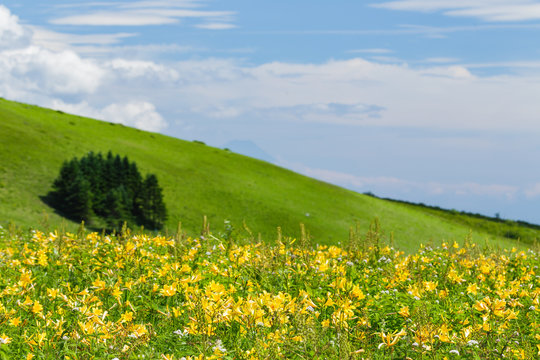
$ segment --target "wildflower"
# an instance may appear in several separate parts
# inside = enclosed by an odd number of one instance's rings
[[[29,306],[33,304],[33,301],[28,297],[30,296],[26,296],[26,298],[24,302],[23,301],[22,305],[27,306]]]
[[[4,334],[3,333],[0,337],[0,344],[7,344],[11,343],[11,341],[12,339]]]
[[[20,286],[25,287],[32,284],[33,279],[31,277],[31,272],[23,272],[20,277],[20,278],[19,282]]]
[[[410,313],[409,308],[408,306],[403,306],[398,312],[400,315],[406,318],[410,317]]]
[[[469,340],[467,343],[468,346],[476,346],[480,343],[478,341],[474,340]]]
[[[459,351],[454,349],[452,350],[450,350],[449,353],[452,354],[460,355]]]
[[[180,337],[184,337],[189,335],[189,333],[187,329],[182,330],[184,331],[180,330],[177,330],[172,333],[179,335]]]
[[[16,327],[20,325],[21,323],[20,317],[17,317],[10,319],[9,324],[12,326]]]
[[[378,348],[380,349],[383,345],[384,346],[390,347],[395,345],[400,339],[402,337],[406,335],[406,331],[402,328],[399,332],[395,332],[387,335],[383,332],[380,333],[381,338],[383,342],[379,344]]]
[[[38,314],[36,313],[41,313],[43,309],[43,307],[39,302],[37,299],[34,303],[34,305],[32,307],[32,312]]]
[[[167,297],[173,296],[176,294],[177,290],[175,285],[164,285],[163,289],[161,289],[160,294],[163,296],[169,296]]]
[[[438,284],[438,282],[426,281],[424,283],[424,287],[426,291],[430,292],[435,290]]]
[[[58,296],[59,290],[57,289],[52,289],[48,288],[47,291],[47,295],[52,298],[54,299],[55,298]]]
[[[121,315],[121,322],[129,322],[133,320],[133,312],[128,312],[126,311],[125,313]]]
[[[466,291],[467,291],[468,294],[471,294],[476,295],[479,289],[479,288],[476,283],[473,283],[468,286]]]
[[[227,349],[223,346],[222,341],[218,339],[216,342],[214,348],[213,346],[213,350],[214,352],[225,353],[227,352]]]

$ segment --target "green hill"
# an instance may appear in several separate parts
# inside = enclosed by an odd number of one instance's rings
[[[504,246],[519,245],[514,238],[521,237],[521,243],[532,244],[540,234],[540,229],[528,225],[494,221],[488,218],[467,222],[467,215],[456,216],[444,211],[437,212],[423,207],[380,199],[360,194],[300,175],[268,163],[195,142],[186,141],[119,125],[66,114],[61,112],[0,99],[0,224],[11,222],[22,227],[54,228],[59,226],[73,231],[77,226],[54,213],[40,198],[49,191],[63,161],[83,155],[90,151],[106,153],[110,150],[137,163],[141,172],[156,174],[163,189],[169,216],[166,226],[170,232],[175,231],[180,220],[187,233],[196,234],[200,229],[205,214],[214,231],[223,231],[225,219],[243,236],[247,236],[243,221],[256,237],[259,233],[264,240],[276,239],[276,227],[281,226],[285,235],[299,236],[299,224],[304,223],[314,242],[329,244],[348,241],[350,227],[357,225],[364,233],[374,219],[378,217],[387,238],[393,233],[396,247],[406,250],[414,249],[420,242],[461,241],[473,230],[473,240],[483,241],[489,238],[491,242]],[[512,236],[507,236],[507,227],[512,229]]]

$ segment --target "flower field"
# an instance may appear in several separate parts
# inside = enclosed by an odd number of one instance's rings
[[[0,359],[286,359],[534,359],[540,357],[540,259],[538,251],[494,251],[472,244],[446,243],[437,248],[422,246],[417,253],[408,255],[373,241],[353,241],[342,248],[334,246],[309,246],[306,241],[280,238],[273,245],[255,242],[239,244],[207,233],[199,238],[167,237],[125,233],[116,237],[94,233],[64,234],[33,231],[26,234],[13,234],[0,227]]]

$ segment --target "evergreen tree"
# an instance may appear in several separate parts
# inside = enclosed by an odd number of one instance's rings
[[[136,164],[127,158],[114,155],[109,151],[105,157],[100,153],[96,154],[91,152],[80,159],[75,158],[64,162],[60,170],[60,174],[53,184],[53,189],[49,194],[51,205],[70,218],[78,221],[83,220],[89,222],[94,217],[102,218],[110,229],[119,229],[125,220],[131,225],[142,225],[151,229],[161,229],[167,217],[167,212],[163,199],[162,190],[155,175],[150,173],[143,179]]]
[[[165,205],[163,201],[162,189],[159,186],[157,178],[154,174],[148,174],[143,182],[142,193],[142,205],[143,221],[144,225],[152,229],[160,229],[167,218],[167,213]]]
[[[53,191],[51,194],[52,201],[56,208],[70,218],[77,221],[85,220],[86,222],[90,222],[92,213],[90,185],[80,168],[78,160],[75,158],[70,161],[63,164],[61,168],[59,177],[53,182]]]

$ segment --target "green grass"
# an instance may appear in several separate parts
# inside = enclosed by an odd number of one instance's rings
[[[44,229],[62,227],[68,230],[75,230],[77,225],[62,218],[39,199],[49,191],[63,161],[90,152],[111,152],[126,156],[137,163],[142,173],[156,173],[163,190],[170,217],[166,225],[169,232],[175,231],[179,221],[189,234],[200,233],[203,216],[207,216],[214,232],[222,232],[224,220],[230,220],[238,235],[247,236],[243,223],[247,225],[255,237],[260,234],[263,239],[270,241],[276,238],[276,228],[281,225],[283,234],[296,237],[300,235],[300,223],[304,223],[314,242],[329,244],[348,241],[350,227],[358,225],[360,231],[366,231],[373,220],[378,217],[387,238],[392,234],[397,247],[407,251],[415,249],[420,242],[462,241],[473,230],[473,240],[482,242],[487,239],[499,246],[520,246],[515,239],[506,238],[492,228],[489,219],[467,223],[447,212],[442,214],[422,208],[371,197],[306,177],[268,163],[195,142],[182,140],[123,126],[76,116],[1,99],[0,104],[0,224],[11,222],[24,228],[37,227]],[[520,242],[530,244],[540,235],[540,229],[525,226],[528,235]]]

